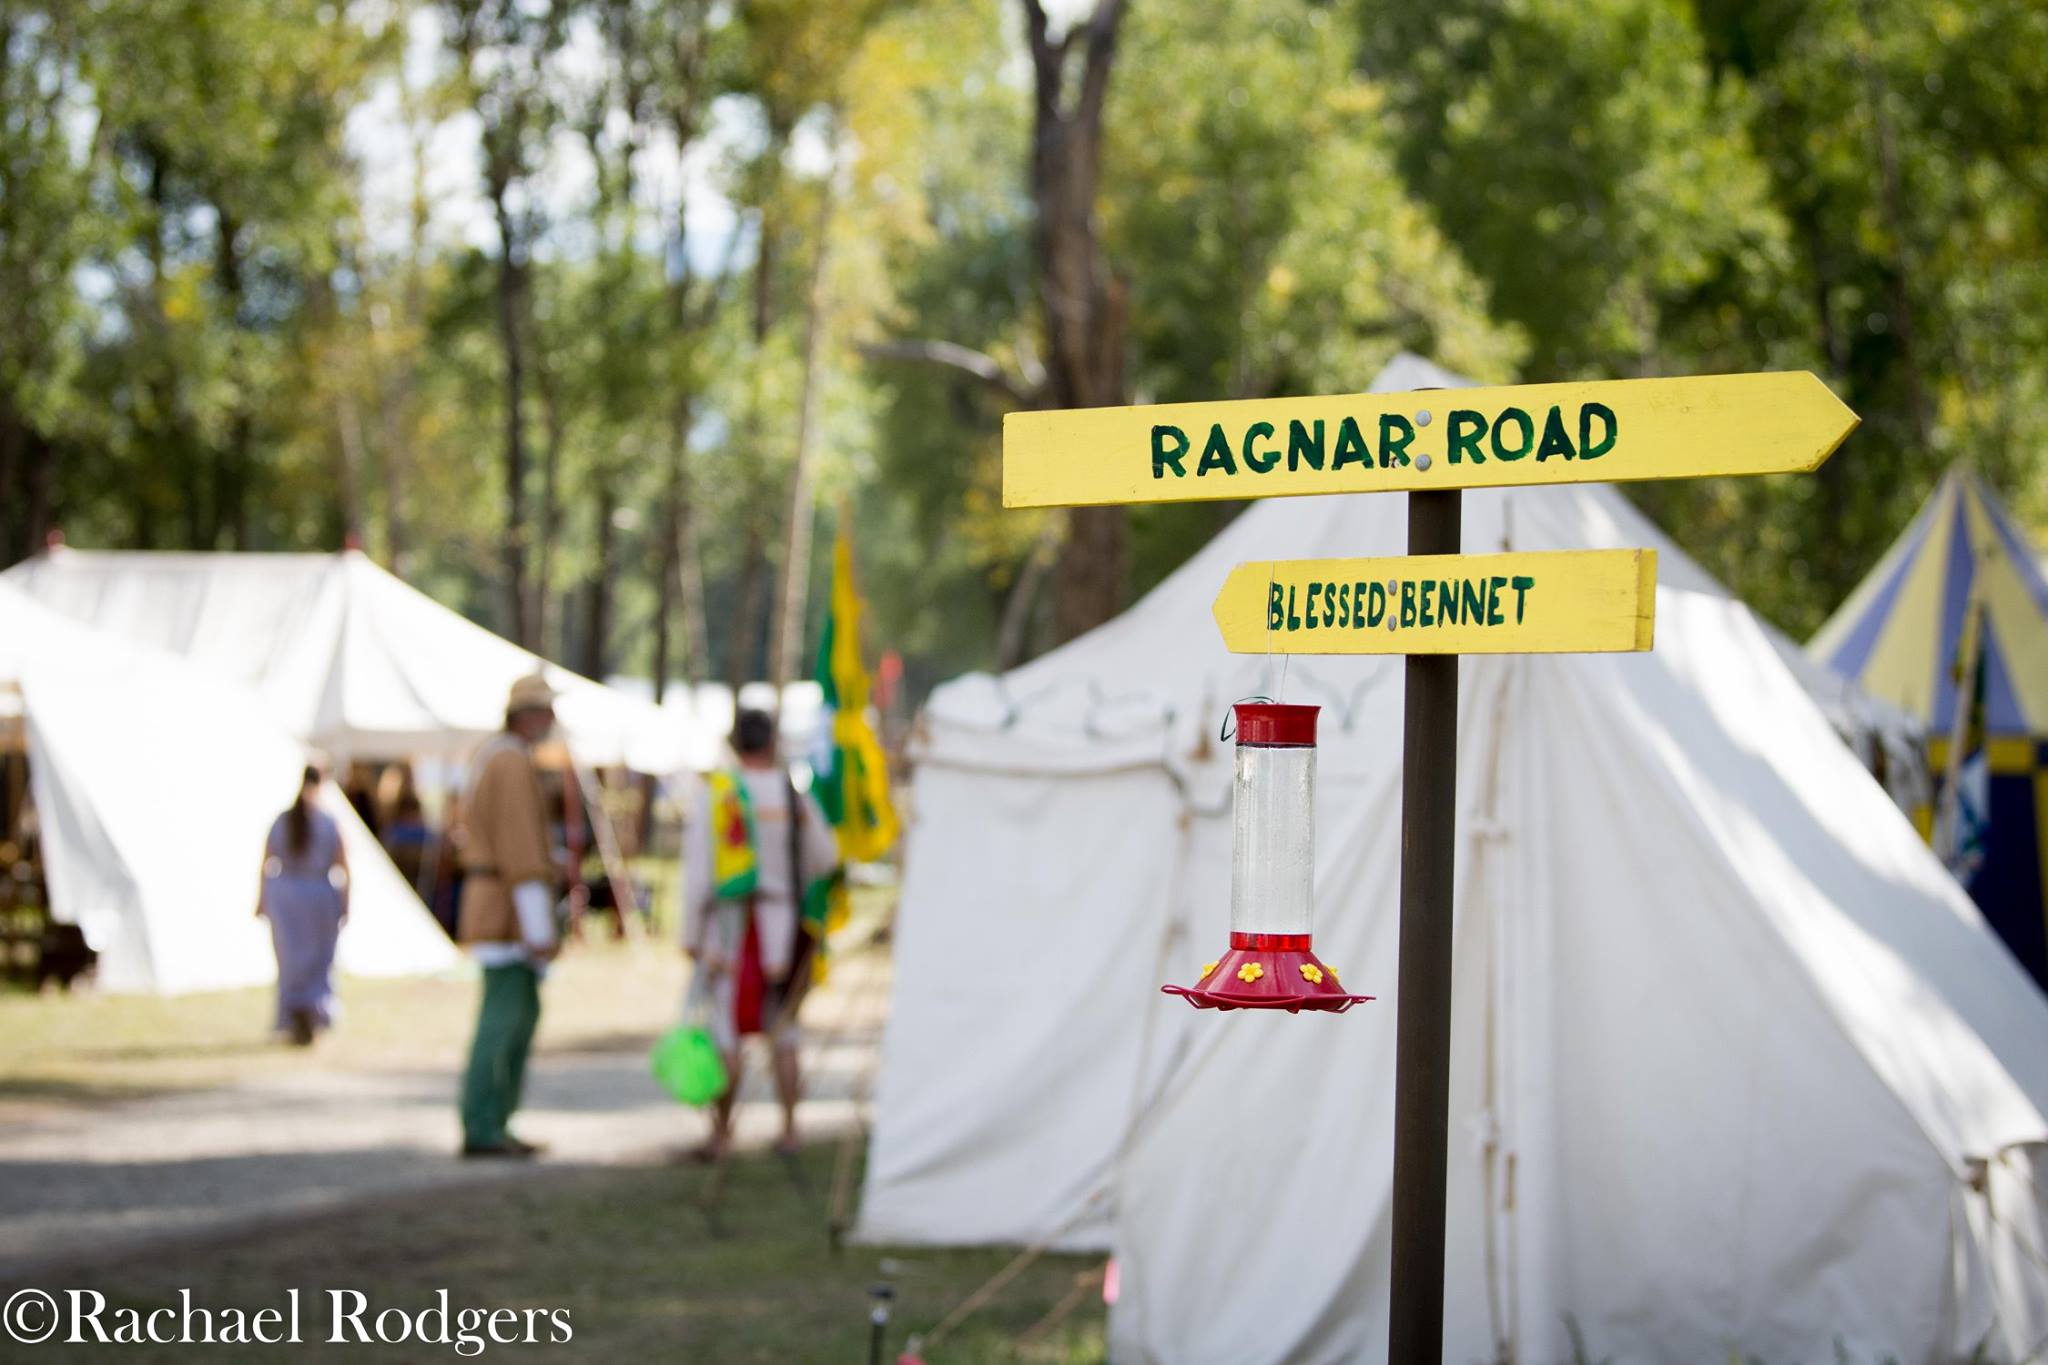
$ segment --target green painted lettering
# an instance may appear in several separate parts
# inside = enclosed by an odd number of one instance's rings
[[[1473,625],[1484,624],[1484,601],[1482,586],[1477,580],[1465,579],[1462,586],[1462,615],[1465,620]]]
[[[1412,628],[1416,623],[1417,611],[1415,583],[1411,581],[1401,581],[1400,586],[1400,608],[1399,623],[1402,628]]]
[[[1491,441],[1495,457],[1503,461],[1519,460],[1528,454],[1535,441],[1534,424],[1527,413],[1517,408],[1510,407],[1502,410],[1492,427]],[[1507,446],[1502,439],[1503,431],[1511,421],[1519,424],[1521,431],[1520,443],[1514,447]]]
[[[1526,594],[1535,585],[1535,579],[1531,576],[1518,576],[1512,578],[1512,585],[1516,594],[1515,619],[1517,624],[1523,623]]]
[[[1315,630],[1318,624],[1316,600],[1323,585],[1318,581],[1311,581],[1306,585],[1305,621],[1307,630]]]
[[[1614,446],[1618,432],[1615,414],[1606,405],[1590,401],[1582,406],[1579,423],[1579,458],[1583,460],[1595,459],[1607,453]],[[1597,414],[1606,429],[1597,446],[1591,436],[1592,420]]]
[[[1248,429],[1243,440],[1242,455],[1245,465],[1254,472],[1261,473],[1269,472],[1277,466],[1281,454],[1276,446],[1262,451],[1255,446],[1255,442],[1262,437],[1271,437],[1276,430],[1270,422],[1260,421],[1252,424]]]
[[[1437,612],[1439,623],[1446,625],[1460,625],[1457,583],[1451,580],[1439,580],[1437,584],[1439,598]]]
[[[1555,455],[1559,455],[1568,460],[1575,458],[1576,453],[1565,428],[1559,406],[1551,405],[1546,418],[1541,442],[1535,459],[1540,463]]]
[[[1186,474],[1181,462],[1190,449],[1189,438],[1179,427],[1161,424],[1152,427],[1152,471],[1155,479],[1163,478],[1165,469],[1170,466],[1174,475],[1179,478]]]
[[[1478,447],[1487,430],[1487,421],[1481,413],[1469,410],[1452,410],[1448,417],[1448,459],[1454,465],[1468,458],[1474,464],[1483,463],[1485,458]]]
[[[1363,582],[1355,582],[1352,586],[1351,599],[1353,606],[1353,612],[1350,624],[1355,628],[1363,628],[1366,624],[1365,616],[1367,597],[1367,585]]]
[[[1290,420],[1287,462],[1288,472],[1295,472],[1304,462],[1317,471],[1324,469],[1325,453],[1325,425],[1323,419],[1315,419],[1312,431],[1299,420]]]
[[[1500,596],[1501,590],[1507,583],[1507,578],[1500,576],[1492,576],[1487,583],[1487,607],[1486,624],[1492,626],[1504,624],[1505,619],[1502,610]]]
[[[1267,608],[1267,627],[1269,631],[1280,627],[1284,620],[1282,588],[1276,582],[1269,585],[1269,598]]]
[[[1236,475],[1237,469],[1233,452],[1220,424],[1213,424],[1196,472],[1197,477],[1206,475],[1213,469],[1220,469],[1229,474]]]
[[[1295,610],[1295,589],[1293,585],[1289,585],[1287,589],[1287,615],[1286,624],[1289,631],[1301,629],[1301,621]]]
[[[1388,604],[1386,589],[1382,583],[1376,580],[1367,585],[1366,625],[1370,628],[1378,628],[1385,618]]]
[[[1415,436],[1415,429],[1407,418],[1399,414],[1382,414],[1379,423],[1379,466],[1385,469],[1396,464],[1404,467],[1412,464],[1407,451]]]
[[[1354,417],[1346,416],[1340,425],[1336,451],[1331,467],[1332,471],[1343,468],[1347,463],[1368,464],[1370,452]]]

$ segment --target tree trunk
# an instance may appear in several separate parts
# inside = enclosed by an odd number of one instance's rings
[[[381,525],[386,561],[391,570],[403,577],[409,567],[408,538],[404,504],[410,461],[407,415],[411,405],[412,379],[410,361],[400,358],[396,375],[378,374],[378,418],[381,439],[377,446],[377,471],[381,492]]]
[[[760,649],[766,574],[765,569],[766,539],[757,517],[750,517],[744,534],[724,671],[724,682],[735,691],[751,680]]]
[[[528,306],[529,336],[534,358],[534,374],[542,405],[544,428],[541,500],[538,520],[539,540],[535,570],[537,607],[533,622],[534,638],[541,643],[537,647],[546,652],[549,616],[546,606],[553,579],[554,552],[561,528],[560,470],[566,421],[556,376],[546,344],[533,320]],[[557,653],[566,643],[557,627]]]
[[[671,619],[674,608],[672,543],[664,535],[658,544],[655,580],[656,592],[653,625],[652,691],[655,704],[660,705],[665,697],[668,678],[671,671]]]
[[[510,175],[494,154],[489,174],[489,192],[502,241],[496,292],[497,312],[504,366],[504,439],[503,466],[505,513],[500,552],[504,575],[511,636],[515,642],[530,649],[537,647],[526,572],[527,513],[524,487],[527,464],[523,418],[524,360],[521,338],[522,269],[518,256],[518,238],[507,199]]]
[[[11,565],[31,555],[26,518],[22,516],[24,500],[20,496],[26,439],[26,431],[7,392],[0,388],[0,568]]]
[[[33,555],[42,551],[53,528],[53,488],[55,469],[59,453],[56,443],[39,430],[31,428],[27,432],[23,464],[19,470],[26,513],[25,555]]]
[[[678,589],[681,627],[680,640],[686,669],[706,678],[710,677],[709,632],[693,497],[687,484],[678,517]]]
[[[1034,133],[1030,183],[1034,206],[1033,248],[1048,363],[1046,405],[1065,408],[1113,405],[1125,401],[1126,302],[1124,285],[1111,274],[1102,248],[1096,214],[1104,109],[1124,0],[1101,0],[1082,31],[1054,43],[1040,0],[1023,0],[1034,71]],[[1076,509],[1068,514],[1053,606],[1058,637],[1068,640],[1112,618],[1122,607],[1128,555],[1128,514],[1122,506]],[[1084,40],[1085,58],[1070,100],[1068,46],[1076,35]]]
[[[674,213],[674,249],[677,266],[669,288],[675,391],[671,412],[669,462],[659,539],[654,686],[657,703],[662,699],[671,671],[707,676],[701,580],[697,563],[688,445],[693,424],[694,348],[698,332],[711,321],[711,305],[718,299],[716,281],[702,307],[693,294],[686,193],[678,197]],[[678,156],[687,153],[696,140],[706,91],[709,5],[701,0],[671,7],[671,15],[679,21],[662,47],[664,66],[662,113],[672,132]],[[671,631],[680,615],[681,669],[671,657]],[[632,99],[634,143],[641,142],[639,99]],[[620,30],[613,42],[620,50],[637,45],[629,31]]]
[[[1877,57],[1869,50],[1878,29],[1871,27],[1877,18],[1867,0],[1859,6],[1865,24],[1859,54],[1868,86],[1880,176],[1880,197],[1891,245],[1889,264],[1892,326],[1905,379],[1907,406],[1919,447],[1927,450],[1932,444],[1932,419],[1918,351],[1917,329],[1909,290],[1916,271],[1902,177],[1887,83]]]
[[[419,131],[415,92],[406,84],[403,95],[405,116],[411,132],[412,176],[410,233],[402,287],[399,325],[402,337],[394,373],[378,373],[379,417],[382,439],[379,445],[385,551],[391,571],[403,576],[409,568],[409,539],[404,503],[412,465],[411,437],[417,378],[417,339],[423,332],[426,304],[425,256],[430,207],[425,188],[426,137]]]
[[[205,549],[215,548],[221,531],[226,531],[231,549],[244,550],[250,547],[248,493],[253,457],[253,418],[246,395],[249,385],[235,383],[236,397],[229,421],[226,447],[217,456],[214,478],[215,507]],[[215,202],[218,224],[217,247],[217,277],[228,306],[230,334],[240,340],[245,296],[240,220],[225,206]],[[245,364],[231,352],[230,378],[239,378]]]
[[[778,594],[777,626],[773,637],[769,678],[780,687],[789,682],[802,652],[815,510],[810,467],[817,423],[819,354],[827,307],[825,281],[836,190],[836,137],[821,192],[816,229],[816,243],[806,288],[806,313],[799,406],[789,508]]]
[[[774,188],[764,195],[758,226],[758,244],[753,276],[752,363],[746,414],[741,431],[742,456],[747,474],[743,495],[743,537],[730,631],[730,646],[725,663],[725,681],[736,692],[750,677],[760,650],[766,591],[766,563],[769,484],[765,468],[765,403],[762,380],[765,345],[775,321],[774,273],[779,229],[774,213]],[[770,127],[768,164],[778,166],[787,135],[780,127]]]
[[[593,481],[593,532],[596,563],[586,588],[583,648],[578,667],[586,676],[602,681],[609,670],[609,642],[614,532],[613,519],[618,506],[612,479],[607,476]]]
[[[50,529],[50,493],[56,453],[54,443],[23,418],[8,394],[0,391],[0,568],[40,553]]]
[[[336,436],[337,471],[341,505],[344,547],[361,548],[363,541],[361,473],[365,458],[363,433],[360,411],[354,395],[343,384],[335,390],[332,405]]]
[[[672,672],[708,678],[701,575],[695,536],[693,497],[689,465],[688,437],[693,423],[693,402],[685,393],[675,400],[672,416],[667,487],[664,492],[659,540],[655,651],[655,690],[658,703]],[[681,630],[672,635],[679,616]]]
[[[168,455],[173,474],[183,485],[181,501],[185,511],[184,548],[202,547],[207,492],[200,463],[195,457],[182,418],[175,359],[170,340],[165,294],[168,218],[168,163],[164,150],[152,144],[142,151],[149,167],[145,195],[150,209],[143,228],[143,248],[149,267],[147,290],[148,312],[142,331],[148,332],[147,379],[151,411],[143,426],[152,443]],[[163,532],[158,520],[158,503],[147,479],[135,478],[130,485],[133,498],[132,537],[134,548],[155,549]]]

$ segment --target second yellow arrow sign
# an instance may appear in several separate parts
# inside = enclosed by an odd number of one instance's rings
[[[1369,654],[1627,652],[1651,649],[1654,619],[1656,551],[1629,550],[1250,562],[1235,566],[1212,607],[1227,648],[1236,653]]]

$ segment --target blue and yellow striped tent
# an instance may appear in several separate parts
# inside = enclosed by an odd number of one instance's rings
[[[1967,881],[1975,901],[2018,958],[2048,987],[2048,877],[2042,859],[2048,848],[2048,588],[2037,553],[1993,493],[1973,471],[1952,467],[1903,535],[1811,641],[1808,653],[1867,692],[1904,708],[1923,723],[1937,785],[1947,772],[1951,737],[1958,733],[1957,708],[1981,668],[1981,739],[1990,767],[1989,823],[1981,863]],[[1932,834],[1932,807],[1914,813],[1924,835]],[[1966,628],[1974,612],[1981,623],[1981,653]]]

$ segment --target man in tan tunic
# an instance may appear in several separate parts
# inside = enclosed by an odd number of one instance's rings
[[[462,1088],[463,1156],[530,1158],[540,1149],[513,1136],[506,1126],[520,1099],[529,1051],[540,1013],[539,979],[559,946],[554,916],[556,870],[532,748],[553,728],[553,690],[539,674],[518,679],[509,694],[504,730],[485,742],[471,761],[460,855],[465,874],[459,909],[458,938],[482,966],[483,987],[479,1017]]]

